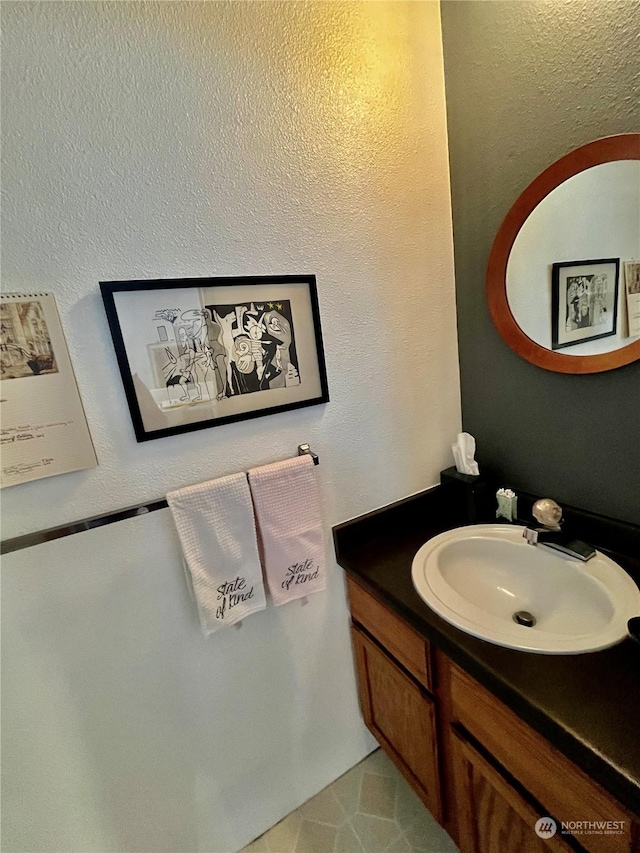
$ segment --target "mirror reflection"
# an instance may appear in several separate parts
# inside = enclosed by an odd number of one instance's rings
[[[537,344],[549,350],[560,350],[563,355],[582,356],[611,352],[640,339],[640,161],[621,160],[596,165],[567,179],[546,196],[532,211],[518,232],[508,259],[506,279],[506,292],[509,308],[520,329]]]

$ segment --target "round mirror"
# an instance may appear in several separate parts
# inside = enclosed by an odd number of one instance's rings
[[[492,248],[487,275],[487,296],[492,317],[502,337],[520,356],[541,367],[563,373],[589,373],[613,369],[640,358],[640,134],[627,134],[598,140],[573,151],[544,171],[521,195],[505,218]]]

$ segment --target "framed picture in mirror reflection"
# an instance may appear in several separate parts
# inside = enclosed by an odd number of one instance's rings
[[[552,350],[562,349],[616,334],[618,319],[618,295],[620,259],[615,258],[554,263],[552,269]]]

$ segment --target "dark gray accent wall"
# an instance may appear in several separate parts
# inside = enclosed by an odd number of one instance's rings
[[[476,436],[479,464],[500,471],[506,484],[634,523],[640,523],[640,362],[601,374],[573,376],[544,371],[520,358],[502,341],[491,321],[485,298],[485,273],[492,242],[505,214],[525,187],[547,166],[577,146],[603,136],[640,130],[639,54],[640,2],[511,2],[443,0],[442,19],[452,193],[463,420],[464,429]]]

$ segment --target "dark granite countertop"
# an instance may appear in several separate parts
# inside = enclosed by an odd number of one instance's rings
[[[551,655],[530,653],[504,648],[470,636],[441,619],[422,600],[411,584],[411,563],[419,547],[430,538],[459,524],[451,521],[440,486],[414,497],[333,528],[338,563],[354,578],[495,695],[634,813],[640,814],[640,646],[629,639],[607,650],[577,655]],[[616,555],[634,578],[640,552],[628,557]]]

